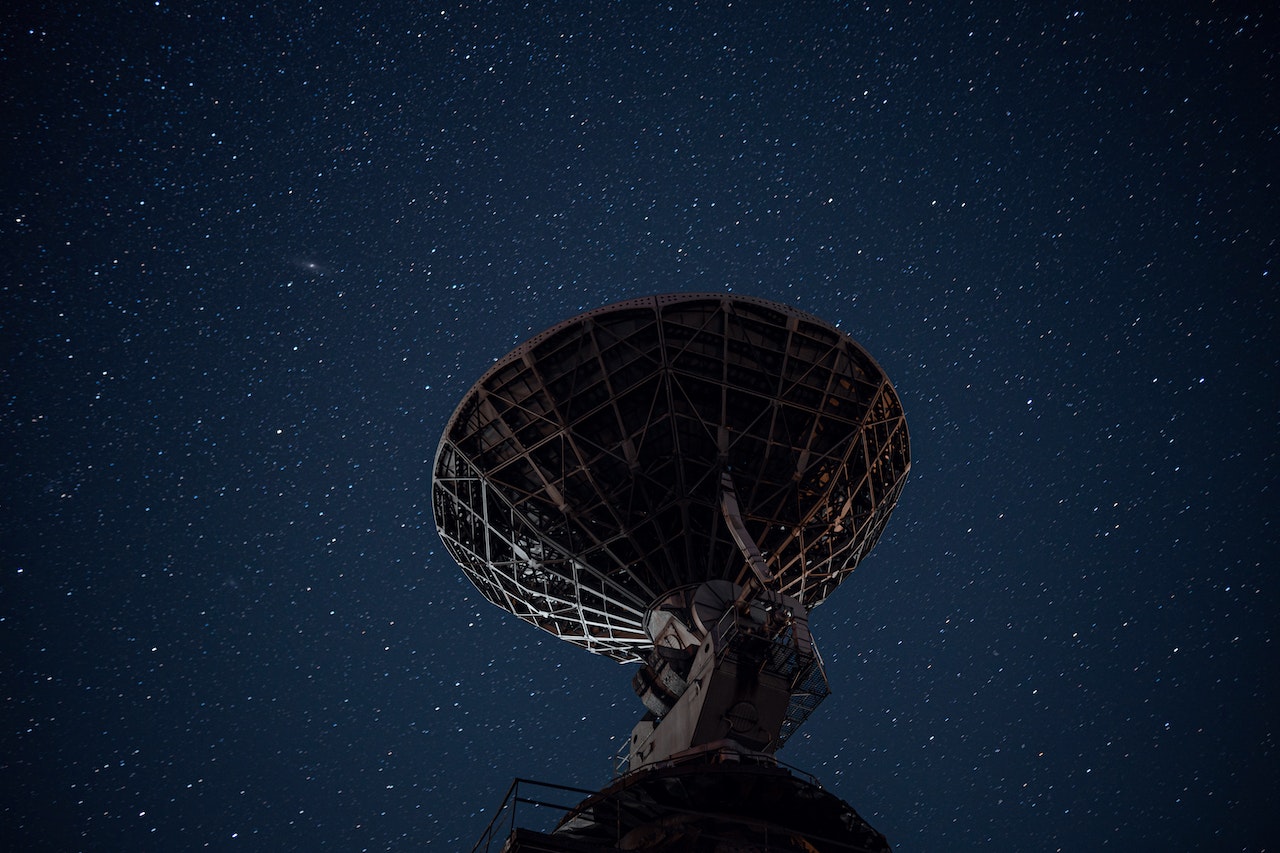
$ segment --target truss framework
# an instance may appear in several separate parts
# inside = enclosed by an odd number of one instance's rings
[[[648,606],[667,591],[717,578],[743,582],[749,572],[720,511],[721,473],[731,471],[746,528],[765,558],[776,589],[812,608],[823,601],[871,550],[884,528],[910,469],[909,439],[901,402],[878,364],[850,337],[809,315],[775,303],[733,295],[681,294],[632,300],[579,315],[537,336],[502,358],[470,390],[451,419],[436,454],[433,502],[437,526],[449,551],[487,600],[568,641],[621,661],[637,660],[649,644],[641,623]]]

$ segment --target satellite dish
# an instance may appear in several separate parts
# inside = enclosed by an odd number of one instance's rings
[[[900,400],[879,365],[848,335],[804,312],[771,301],[728,294],[676,294],[629,300],[578,315],[532,338],[497,361],[466,394],[446,427],[434,463],[433,507],[439,532],[448,550],[486,600],[567,641],[620,661],[640,661],[653,646],[645,624],[649,609],[676,591],[711,583],[703,597],[752,582],[812,609],[830,595],[876,545],[911,468],[908,432]],[[710,613],[705,602],[693,610],[699,621]]]
[[[808,627],[808,610],[823,602],[869,552],[883,531],[910,468],[908,432],[899,398],[877,363],[846,334],[794,308],[736,295],[684,294],[628,300],[562,322],[506,354],[469,390],[447,425],[435,458],[433,504],[439,533],[450,553],[486,599],[560,638],[616,660],[642,662],[631,682],[646,711],[625,743],[627,772],[568,811],[550,834],[514,828],[503,850],[806,850],[890,850],[885,839],[844,802],[778,766],[774,755],[831,691]]]

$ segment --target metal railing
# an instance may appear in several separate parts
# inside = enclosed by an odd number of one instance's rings
[[[517,777],[508,789],[499,808],[472,849],[472,853],[500,853],[519,830],[550,835],[588,799],[601,792]],[[727,746],[690,754],[649,765],[633,772],[640,774],[658,769],[696,763],[726,763],[778,768],[822,791],[822,786],[812,774],[761,753],[743,753]],[[852,853],[866,853],[866,849],[846,839],[834,839],[808,834],[809,840],[822,841],[825,849],[848,851]],[[794,850],[794,846],[776,847],[769,843],[770,823],[757,820],[764,834],[762,850]],[[665,811],[672,815],[705,816],[707,812],[668,804]],[[576,801],[571,804],[550,801],[557,793],[574,795]],[[795,830],[778,828],[789,838]],[[619,836],[611,839],[617,842],[623,830],[618,827]],[[706,835],[708,839],[719,838],[715,835]]]
[[[592,795],[594,791],[568,786],[520,778],[516,778],[508,789],[501,804],[472,849],[472,853],[500,851],[516,827],[533,828],[528,819],[530,812],[539,813],[533,822],[549,831],[585,797]],[[577,801],[568,805],[544,799],[555,795],[550,793],[536,796],[539,789],[551,792],[576,794]],[[498,848],[491,847],[496,840]]]

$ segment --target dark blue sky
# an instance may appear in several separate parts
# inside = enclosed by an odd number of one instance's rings
[[[1277,354],[1277,13],[1267,4],[790,4],[556,4],[551,11],[512,4],[187,5],[160,3],[30,5],[6,14],[0,41],[4,153],[0,309],[3,370],[0,629],[4,655],[0,822],[17,849],[469,849],[514,775],[597,788],[642,708],[629,689],[630,670],[555,641],[484,603],[442,552],[429,509],[431,459],[449,412],[485,367],[523,338],[583,309],[652,292],[730,290],[786,302],[839,324],[880,360],[902,396],[912,433],[913,475],[878,550],[813,617],[834,693],[781,754],[849,801],[902,852],[979,850],[1266,850],[1277,836],[1276,537],[1280,358]]]

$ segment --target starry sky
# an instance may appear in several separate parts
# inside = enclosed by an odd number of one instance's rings
[[[584,309],[660,291],[731,291],[789,303],[841,326],[878,358],[902,396],[912,434],[913,473],[879,548],[812,618],[834,692],[780,755],[853,804],[901,853],[982,850],[1264,850],[1277,838],[1276,531],[1280,357],[1277,345],[1277,13],[1268,3],[447,3],[146,3],[19,4],[0,32],[2,128],[0,638],[4,657],[0,821],[18,850],[469,850],[516,775],[596,789],[642,708],[628,687],[632,671],[548,637],[483,602],[444,553],[430,513],[430,466],[444,422],[473,380],[520,340]]]

